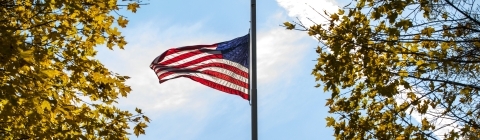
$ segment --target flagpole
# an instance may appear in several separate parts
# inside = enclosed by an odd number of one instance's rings
[[[256,0],[251,0],[251,34],[250,32],[251,42],[250,49],[251,55],[250,53],[251,61],[251,71],[250,69],[251,75],[251,79],[249,80],[251,83],[250,93],[251,111],[252,132],[252,140],[258,140],[257,109],[257,79],[256,58]]]

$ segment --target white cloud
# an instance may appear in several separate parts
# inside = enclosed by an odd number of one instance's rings
[[[153,22],[149,22],[129,28],[122,34],[127,35],[128,46],[123,50],[116,50],[112,51],[106,50],[99,50],[99,59],[112,71],[132,77],[125,83],[131,87],[132,91],[127,98],[122,98],[119,100],[120,106],[129,109],[136,107],[143,109],[151,119],[174,112],[178,114],[196,114],[198,119],[202,116],[206,116],[208,109],[209,101],[204,98],[214,98],[220,94],[203,93],[209,88],[188,79],[181,78],[159,84],[156,76],[149,66],[152,60],[166,50],[170,48],[196,44],[206,44],[213,43],[224,38],[217,34],[201,31],[203,26],[202,22],[194,23],[187,25],[167,26]]]
[[[200,22],[183,25],[176,24],[172,27],[157,21],[151,21],[135,26],[131,26],[123,32],[128,43],[125,50],[116,50],[112,51],[104,49],[99,50],[99,58],[110,70],[123,75],[127,75],[131,77],[125,84],[131,86],[132,91],[127,98],[120,98],[118,106],[123,109],[133,110],[136,107],[141,108],[153,121],[149,126],[155,128],[152,130],[147,130],[149,134],[164,131],[178,131],[186,135],[180,139],[193,139],[200,134],[208,122],[207,121],[215,107],[211,105],[218,101],[224,94],[220,92],[210,92],[212,90],[205,86],[185,78],[180,78],[160,84],[158,82],[156,75],[149,67],[153,59],[169,48],[200,44],[209,44],[225,40],[230,38],[212,32],[202,31],[204,24]],[[163,134],[162,138],[171,139],[177,135]],[[248,107],[248,102],[244,101],[238,96],[237,105],[241,102]]]
[[[257,56],[258,64],[258,80],[260,84],[267,84],[279,80],[283,82],[287,81],[292,74],[289,74],[288,72],[298,66],[301,61],[305,61],[303,58],[305,51],[310,50],[311,46],[308,46],[306,41],[312,41],[310,40],[304,40],[307,36],[306,32],[302,32],[286,30],[284,28],[278,27],[279,28],[274,28],[267,31],[261,32],[258,35],[258,39],[257,46],[258,50]]]
[[[121,98],[119,102],[121,107],[128,107],[129,110],[137,106],[145,111],[152,119],[178,115],[195,114],[195,118],[197,125],[202,125],[206,123],[200,118],[207,119],[214,112],[218,112],[218,108],[217,103],[232,99],[234,105],[249,107],[248,102],[239,97],[230,95],[217,91],[185,78],[180,78],[159,84],[156,76],[149,66],[152,60],[166,50],[170,48],[179,47],[188,45],[211,44],[232,39],[243,34],[235,36],[212,32],[206,32],[201,29],[205,27],[202,22],[185,25],[168,26],[154,22],[148,22],[141,25],[128,28],[123,34],[127,36],[128,46],[123,50],[99,50],[99,59],[112,71],[132,77],[126,83],[132,87],[132,91],[127,98]],[[276,25],[287,19],[285,15],[278,14],[270,18],[270,21],[278,21],[269,26],[269,28],[258,31],[257,39],[258,77],[259,85],[272,85],[279,82],[281,83],[288,82],[292,75],[288,72],[300,65],[304,54],[307,50],[311,50],[312,47],[307,45],[305,41],[316,42],[309,39],[305,32],[290,31]]]
[[[144,110],[150,118],[154,120],[150,125],[157,127],[161,130],[167,129],[167,127],[158,126],[159,120],[163,123],[167,121],[180,121],[171,118],[183,117],[185,122],[179,123],[169,127],[169,131],[180,131],[192,138],[201,133],[213,116],[230,111],[234,108],[250,108],[247,102],[239,97],[225,94],[185,78],[180,78],[159,84],[156,76],[149,66],[152,60],[166,50],[170,48],[192,45],[205,44],[211,44],[232,39],[243,35],[227,34],[203,30],[206,25],[202,21],[195,23],[171,26],[164,22],[152,21],[128,27],[123,33],[126,37],[128,44],[124,50],[116,50],[112,51],[100,48],[99,59],[112,71],[132,77],[126,83],[132,87],[132,91],[127,98],[121,98],[118,105],[124,109],[131,109],[138,107]],[[265,88],[269,85],[275,85],[279,83],[288,83],[294,74],[292,70],[300,66],[305,61],[304,57],[307,51],[313,51],[315,40],[311,40],[305,32],[291,31],[277,25],[288,20],[286,15],[279,13],[268,18],[267,26],[259,30],[257,36],[257,62],[259,87]],[[236,117],[238,125],[243,124],[250,119],[248,112]],[[261,104],[267,113],[269,109],[272,105],[279,101],[266,100]],[[273,96],[273,93],[264,92],[261,97]],[[217,106],[228,101],[229,105]],[[283,98],[275,98],[279,100],[287,100]],[[289,15],[296,14],[289,11]],[[190,128],[185,131],[185,127]],[[274,95],[278,97],[283,95]]]
[[[307,27],[314,25],[313,21],[314,22],[318,24],[323,23],[327,20],[317,13],[315,10],[319,12],[319,13],[323,15],[324,14],[324,10],[328,12],[329,13],[333,13],[338,11],[338,4],[333,0],[277,0],[277,3],[282,7],[288,12],[288,16],[295,18],[299,18],[300,21]]]

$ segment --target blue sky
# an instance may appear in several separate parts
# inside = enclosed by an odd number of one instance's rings
[[[137,107],[141,108],[152,120],[146,130],[146,134],[139,137],[132,136],[131,139],[150,140],[246,140],[251,138],[250,106],[248,102],[240,97],[223,93],[187,79],[177,79],[159,84],[155,74],[149,67],[152,60],[167,49],[189,45],[210,44],[226,41],[247,34],[250,26],[250,0],[211,0],[207,1],[189,0],[161,1],[146,1],[150,5],[142,5],[135,15],[127,12],[119,12],[130,20],[127,27],[121,30],[128,43],[125,50],[116,49],[112,52],[104,47],[99,47],[98,58],[112,71],[132,77],[126,83],[132,87],[132,93],[126,98],[120,98],[118,107],[132,111]],[[347,5],[348,0],[339,1],[329,0],[258,0],[257,5],[258,97],[259,140],[287,140],[334,139],[332,129],[326,127],[325,117],[329,115],[325,106],[326,100],[330,95],[323,92],[323,88],[314,88],[314,79],[310,74],[316,59],[315,47],[321,44],[304,32],[287,30],[279,25],[286,21],[294,21],[298,19],[308,26],[312,24],[307,17],[318,23],[326,21],[307,5],[321,11],[326,10],[330,12],[335,12],[339,6]],[[429,116],[418,116],[419,119]]]
[[[118,106],[123,109],[132,110],[139,106],[152,120],[146,130],[146,134],[139,137],[132,136],[131,139],[152,140],[196,140],[200,139],[217,140],[246,140],[251,138],[250,121],[250,106],[248,102],[239,97],[223,93],[187,79],[178,79],[159,84],[155,74],[149,67],[152,60],[158,55],[169,48],[179,47],[188,45],[211,44],[228,40],[247,34],[250,26],[250,0],[211,0],[207,1],[189,0],[161,1],[144,1],[150,4],[142,6],[135,14],[120,12],[130,20],[127,28],[121,30],[128,43],[125,50],[116,49],[112,51],[105,48],[99,48],[98,58],[112,71],[132,77],[126,83],[132,87],[132,91],[127,98],[120,99]],[[312,10],[306,4],[321,10],[335,11],[339,2],[324,0],[258,0],[257,4],[258,96],[259,139],[266,140],[317,139],[333,139],[333,130],[326,127],[325,118],[328,114],[325,102],[329,94],[323,93],[323,89],[314,88],[314,79],[310,74],[317,57],[314,49],[319,43],[304,32],[286,30],[280,26],[283,22],[299,19],[308,25],[312,24],[305,17],[311,18],[317,21],[324,21]]]
[[[152,120],[146,130],[146,134],[139,137],[132,136],[131,139],[152,140],[196,140],[200,139],[217,140],[246,140],[251,138],[250,106],[248,102],[239,97],[223,93],[187,79],[178,79],[159,84],[155,74],[149,67],[152,60],[168,48],[179,47],[188,45],[211,44],[228,40],[247,34],[250,26],[250,0],[211,0],[207,1],[189,0],[161,1],[146,1],[150,5],[144,5],[134,14],[120,12],[130,20],[127,28],[121,30],[128,43],[124,51],[117,49],[111,51],[105,48],[99,48],[98,58],[112,71],[132,77],[126,83],[132,87],[132,91],[128,98],[119,99],[119,107],[123,109],[132,110],[139,106]],[[310,74],[317,58],[314,49],[319,43],[304,32],[286,30],[280,26],[283,22],[299,19],[310,25],[305,17],[307,16],[318,21],[323,21],[305,3],[309,4],[318,9],[335,10],[337,2],[325,0],[321,1],[309,0],[258,0],[257,4],[258,88],[258,103],[259,139],[266,140],[315,139],[333,139],[333,130],[326,127],[325,118],[328,114],[325,105],[325,99],[330,96],[321,89],[314,88],[314,79]]]

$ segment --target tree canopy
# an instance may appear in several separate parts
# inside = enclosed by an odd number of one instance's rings
[[[326,104],[330,109],[331,116],[326,118],[328,126],[334,128],[334,134],[337,139],[464,139],[480,139],[480,94],[480,80],[478,74],[480,70],[480,7],[478,1],[471,0],[356,0],[334,13],[320,12],[329,22],[316,24],[310,27],[306,27],[300,23],[284,23],[287,29],[294,29],[306,31],[310,35],[315,37],[323,44],[317,47],[318,59],[312,73],[318,83],[317,87],[323,87],[324,91],[328,91],[331,95]],[[440,132],[445,128],[452,128],[448,131]]]
[[[132,89],[124,83],[129,77],[118,74],[108,70],[99,60],[95,59],[96,52],[95,48],[105,46],[111,49],[115,47],[123,49],[127,43],[118,28],[127,26],[128,20],[124,16],[117,14],[122,10],[128,10],[135,13],[141,4],[141,1],[93,0],[0,0],[0,122],[0,139],[128,139],[129,132],[133,132],[137,136],[145,133],[144,129],[150,120],[137,108],[135,114],[115,107],[116,100],[121,96],[125,97]],[[133,131],[129,130],[130,126],[133,126]]]

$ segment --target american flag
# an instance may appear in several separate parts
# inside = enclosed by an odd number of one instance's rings
[[[160,83],[173,79],[181,77],[185,77],[215,89],[231,94],[240,96],[244,99],[249,100],[248,89],[249,45],[249,33],[247,35],[223,42],[210,45],[202,45],[188,46],[177,48],[173,48],[166,51],[154,59],[150,66],[150,67],[156,74]]]

